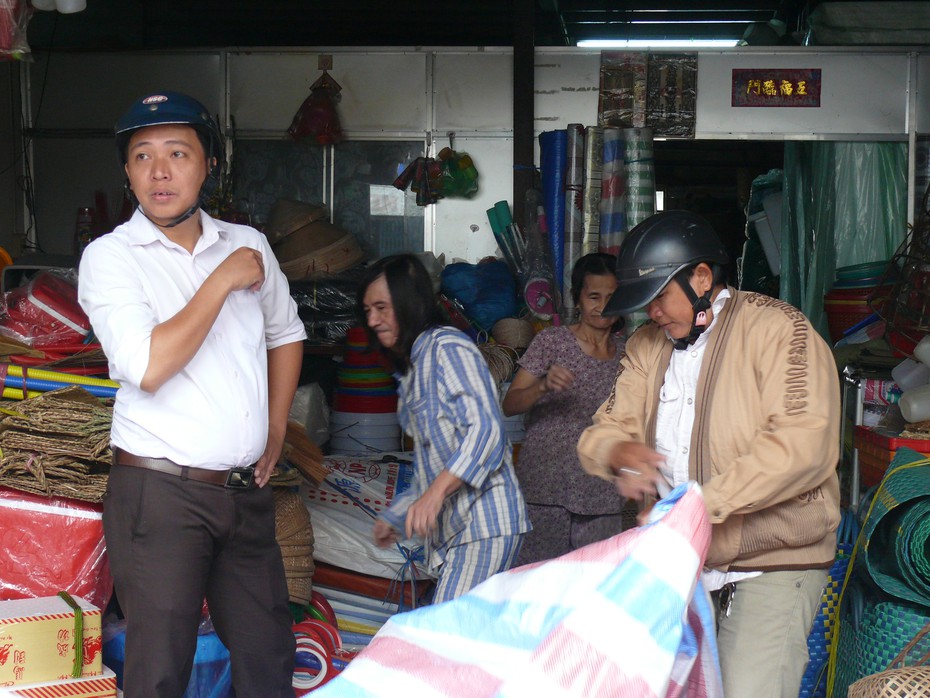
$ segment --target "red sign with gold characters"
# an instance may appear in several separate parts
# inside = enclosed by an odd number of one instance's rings
[[[732,107],[819,107],[821,94],[821,69],[790,69],[786,68],[733,69],[731,103]]]

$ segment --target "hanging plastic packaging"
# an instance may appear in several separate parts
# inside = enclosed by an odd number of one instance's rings
[[[336,104],[341,87],[326,72],[312,85],[310,94],[301,105],[294,117],[287,133],[296,141],[313,136],[320,145],[336,144],[344,140],[336,108]]]
[[[27,34],[27,26],[34,10],[28,0],[0,0],[0,60],[20,60],[30,53]]]

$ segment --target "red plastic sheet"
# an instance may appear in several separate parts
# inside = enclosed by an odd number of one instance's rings
[[[112,593],[113,585],[106,554],[101,506],[64,498],[48,498],[0,487],[0,600],[53,596],[63,590],[85,599],[99,608],[105,609]]]

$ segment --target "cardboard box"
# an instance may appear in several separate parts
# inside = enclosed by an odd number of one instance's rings
[[[101,676],[64,679],[58,681],[35,683],[9,688],[0,688],[0,698],[67,698],[115,698],[118,694],[116,674],[110,669],[103,665],[103,672]]]
[[[95,676],[102,674],[101,610],[79,597],[73,597],[82,610],[83,630],[82,638],[75,638],[75,615],[71,607],[59,596],[0,601],[0,687],[4,687],[71,678],[77,643],[81,645],[83,652],[82,677]]]

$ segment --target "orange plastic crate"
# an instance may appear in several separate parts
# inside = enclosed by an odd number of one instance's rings
[[[893,432],[857,425],[854,434],[854,446],[858,449],[859,459],[860,481],[861,485],[869,487],[879,484],[895,455],[898,448],[907,447],[924,454],[930,455],[930,439],[916,439],[900,438]]]

